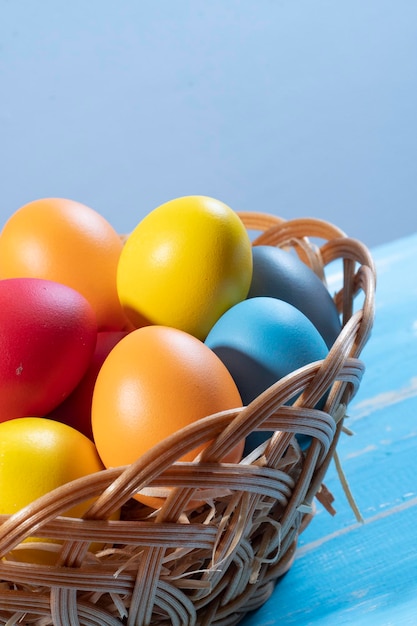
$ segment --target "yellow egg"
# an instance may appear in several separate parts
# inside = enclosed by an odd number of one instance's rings
[[[104,468],[93,442],[84,435],[68,425],[45,418],[27,417],[6,421],[0,424],[0,514],[13,514],[39,497],[64,484],[81,477],[100,471]],[[35,539],[45,543],[45,549],[23,549],[23,544],[13,552],[13,558],[45,563],[52,561],[56,558],[56,552],[48,539]],[[87,500],[62,513],[70,517],[80,517],[89,507],[93,500]]]
[[[237,213],[221,201],[205,196],[187,196],[169,201],[150,212],[137,226],[127,239],[119,260],[117,276],[117,285],[119,297],[126,314],[137,327],[150,323],[171,326],[185,331],[203,340],[217,319],[229,308],[246,297],[252,279],[252,256],[249,236]]]

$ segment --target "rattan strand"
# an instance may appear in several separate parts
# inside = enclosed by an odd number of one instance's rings
[[[329,265],[340,262],[340,286],[333,296],[343,321],[343,328],[325,360],[307,365],[277,382],[246,407],[209,416],[166,439],[130,466],[106,470],[52,491],[15,514],[0,519],[0,624],[44,626],[160,626],[225,626],[237,624],[244,615],[263,604],[294,560],[298,537],[314,516],[316,497],[334,514],[332,498],[322,483],[344,426],[347,407],[360,386],[364,370],[360,355],[370,335],[374,313],[375,269],[371,255],[362,243],[346,236],[339,228],[324,221],[308,218],[287,221],[279,217],[252,212],[239,214],[248,230],[261,231],[253,238],[253,245],[271,245],[292,248],[325,282]],[[275,431],[274,436],[237,465],[218,463],[218,459],[254,430]],[[56,565],[46,566],[14,558],[43,546],[57,553]],[[131,498],[140,488],[164,496],[164,505],[155,513]],[[97,498],[83,519],[65,518],[65,510],[92,498]],[[178,462],[184,453],[202,443],[211,442],[194,463]],[[305,453],[300,450],[294,433],[309,434],[312,442]],[[109,520],[113,512],[122,508],[121,520]],[[322,411],[315,408],[325,393],[327,398]],[[39,543],[53,538],[57,543]],[[35,537],[38,543],[27,543]]]

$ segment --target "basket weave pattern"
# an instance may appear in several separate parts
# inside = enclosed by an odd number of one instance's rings
[[[245,614],[265,603],[280,576],[292,565],[298,537],[313,516],[315,496],[325,502],[327,495],[322,483],[342,430],[347,406],[359,387],[365,367],[359,356],[370,335],[374,312],[375,269],[367,248],[327,222],[308,218],[288,221],[262,213],[239,213],[247,229],[261,232],[252,243],[294,248],[302,259],[324,280],[328,264],[341,260],[341,289],[333,296],[343,321],[343,328],[325,360],[304,366],[274,384],[248,406],[211,415],[164,440],[130,466],[105,470],[54,490],[12,516],[1,516],[0,525],[0,625],[31,624],[38,626],[80,626],[214,625],[223,626],[237,624]],[[61,544],[49,544],[60,554],[56,566],[16,561],[9,552],[22,547],[21,542],[34,537],[60,540]],[[239,464],[222,464],[217,461],[254,430],[275,431],[273,437]],[[155,513],[131,498],[142,488],[170,490],[163,507]],[[83,519],[63,518],[64,511],[92,497],[97,498]],[[196,463],[177,462],[184,454],[204,442],[211,442]],[[293,433],[309,435],[312,441],[306,452],[301,452]],[[326,393],[324,410],[314,408]],[[121,520],[108,519],[121,507]],[[193,510],[186,504],[200,502]],[[29,553],[33,544],[24,543]]]

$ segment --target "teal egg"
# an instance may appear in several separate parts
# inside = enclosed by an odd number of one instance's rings
[[[314,324],[297,308],[285,301],[270,297],[254,297],[238,303],[223,314],[211,329],[205,341],[206,345],[214,351],[227,367],[237,385],[244,405],[248,404],[270,386],[282,377],[303,366],[326,357],[328,350],[326,343]],[[254,433],[246,447],[254,448],[269,435],[264,433]]]
[[[341,330],[340,317],[333,299],[325,285],[310,267],[309,267],[294,253],[272,246],[253,246],[253,275],[248,298],[263,296],[274,297],[288,302],[303,312],[316,327],[324,339],[329,349]]]

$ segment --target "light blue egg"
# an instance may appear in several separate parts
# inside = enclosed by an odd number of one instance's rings
[[[303,312],[318,329],[330,349],[341,329],[340,317],[334,302],[328,290],[325,285],[309,266],[301,261],[297,255],[273,246],[253,246],[253,275],[248,298],[263,296],[279,298],[291,304]]]
[[[270,297],[253,297],[235,305],[223,314],[212,328],[204,343],[214,351],[227,367],[239,390],[244,405],[248,404],[261,393],[284,376],[305,365],[325,358],[328,352],[326,343],[314,324],[298,309],[285,301]],[[254,433],[245,450],[255,447],[271,434]]]

